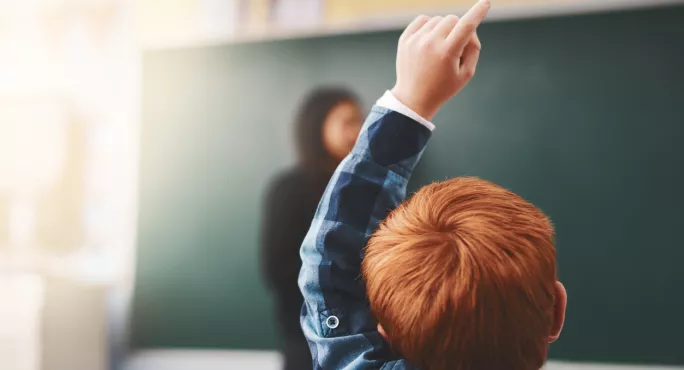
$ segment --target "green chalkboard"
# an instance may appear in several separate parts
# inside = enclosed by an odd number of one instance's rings
[[[552,347],[552,357],[569,360],[684,364],[684,238],[684,32],[684,6],[666,9],[485,24],[479,33],[484,46],[478,73],[468,88],[435,117],[437,129],[411,187],[454,176],[475,175],[500,183],[533,201],[551,216],[557,227],[560,274],[569,292],[570,301],[564,337]],[[131,338],[133,348],[194,347],[269,349],[277,345],[269,298],[258,277],[258,235],[262,197],[270,177],[294,161],[290,123],[299,98],[310,88],[320,83],[340,83],[357,89],[368,106],[393,83],[395,46],[398,32],[380,33],[146,52],[144,56],[140,206],[137,267]]]

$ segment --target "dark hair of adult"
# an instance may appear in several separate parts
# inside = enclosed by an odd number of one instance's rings
[[[354,93],[346,89],[337,87],[321,87],[314,90],[307,94],[300,105],[296,118],[295,125],[295,135],[298,159],[298,164],[304,168],[313,171],[317,171],[332,172],[337,163],[328,152],[324,145],[322,138],[323,126],[327,116],[336,105],[342,102],[347,102],[358,103],[358,98]]]

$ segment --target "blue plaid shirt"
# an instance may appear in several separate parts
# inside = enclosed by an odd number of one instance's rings
[[[377,330],[377,323],[370,311],[364,282],[361,278],[361,264],[364,248],[369,238],[386,216],[404,200],[408,180],[427,144],[431,131],[425,126],[395,111],[375,106],[364,124],[357,142],[351,154],[343,160],[332,177],[319,205],[311,227],[302,245],[300,253],[303,263],[299,278],[299,285],[305,300],[302,310],[301,324],[312,353],[314,369],[336,370],[343,369],[379,369],[386,370],[415,369],[404,360],[394,356]]]

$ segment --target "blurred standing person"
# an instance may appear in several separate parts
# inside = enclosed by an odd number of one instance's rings
[[[363,122],[362,109],[355,94],[343,88],[318,88],[308,94],[300,107],[295,123],[295,128],[298,162],[294,167],[278,175],[271,184],[267,193],[262,221],[261,242],[262,275],[274,299],[274,309],[281,336],[285,370],[303,370],[312,368],[312,357],[300,326],[300,311],[304,300],[297,284],[301,264],[299,249],[311,223],[320,199],[330,178],[338,164],[352,150]]]

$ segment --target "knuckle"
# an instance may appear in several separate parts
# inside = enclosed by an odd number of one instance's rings
[[[438,53],[438,57],[440,61],[449,62],[451,63],[453,60],[453,54],[449,48],[447,47],[440,47]]]
[[[464,76],[466,79],[470,79],[473,78],[476,72],[476,68],[469,68],[464,71]]]
[[[429,50],[429,43],[427,40],[421,39],[422,40],[418,40],[414,46],[417,51],[423,53],[428,50]]]
[[[414,49],[418,48],[422,40],[422,38],[415,36],[405,39],[403,43],[407,49]]]
[[[424,37],[419,39],[415,40],[415,47],[420,50],[426,50],[430,48],[432,43],[430,38],[428,37]]]
[[[482,44],[478,36],[476,35],[475,35],[473,43],[472,43],[475,48],[479,51],[482,49]]]
[[[433,16],[435,17],[431,17],[428,23],[427,23],[430,28],[433,29],[434,29],[434,27],[442,21],[443,17],[441,16]]]

